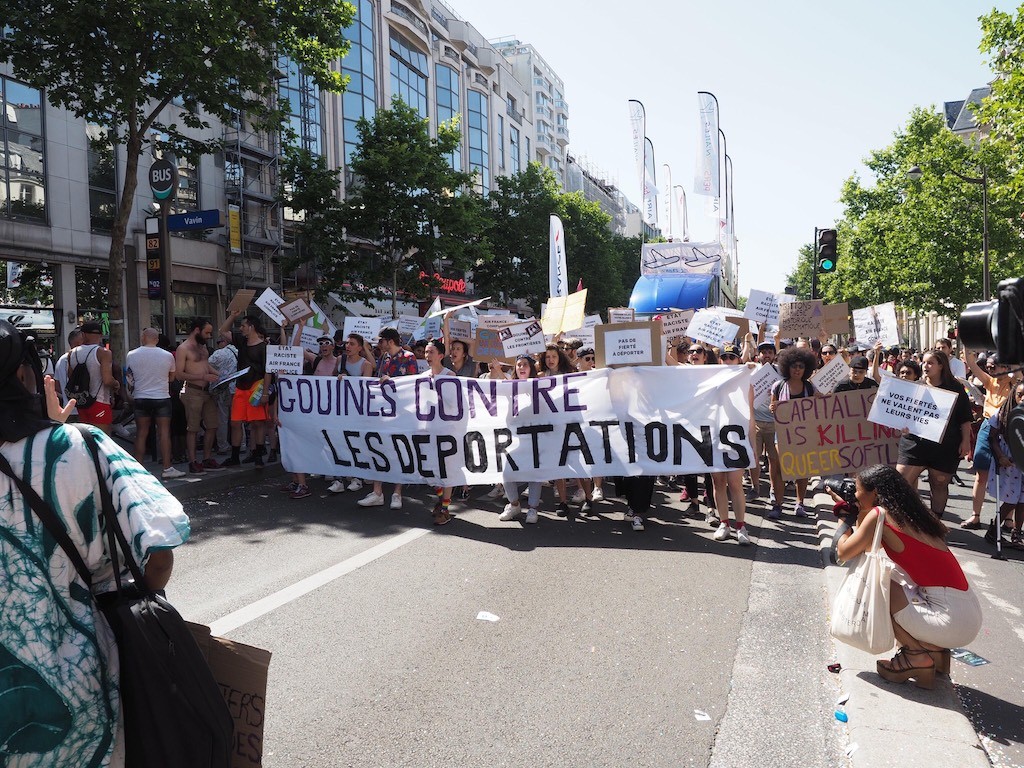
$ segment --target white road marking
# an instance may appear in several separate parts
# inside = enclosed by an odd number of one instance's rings
[[[212,623],[210,627],[212,634],[222,636],[345,575],[386,555],[430,532],[431,529],[415,528],[393,537],[359,554],[340,562],[221,618]]]

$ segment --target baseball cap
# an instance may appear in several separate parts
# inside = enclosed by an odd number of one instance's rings
[[[867,370],[869,366],[869,362],[865,356],[857,356],[853,357],[850,363],[850,367],[856,369]]]
[[[768,349],[775,349],[775,343],[768,341],[763,341],[757,345],[757,350]]]
[[[102,325],[98,322],[91,321],[83,324],[80,330],[84,333],[98,333],[102,334]]]
[[[722,355],[734,355],[739,356],[740,352],[739,348],[734,344],[725,344],[722,349]]]
[[[581,347],[577,352],[577,357],[583,357],[591,355],[595,355],[595,350],[591,347]]]
[[[334,339],[329,336],[322,336],[317,339],[317,343],[334,343]]]

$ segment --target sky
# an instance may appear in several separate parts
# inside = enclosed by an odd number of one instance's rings
[[[814,229],[832,226],[843,213],[838,200],[843,183],[853,175],[871,180],[862,160],[890,143],[916,106],[941,110],[943,102],[960,100],[993,78],[978,47],[981,35],[978,17],[994,8],[1012,12],[1017,4],[1003,0],[863,0],[840,3],[833,0],[716,0],[710,3],[683,0],[445,0],[487,39],[512,36],[533,46],[563,80],[569,109],[570,153],[613,182],[637,205],[641,202],[628,118],[628,99],[638,99],[645,105],[648,137],[654,145],[659,187],[663,163],[671,166],[672,182],[687,191],[691,241],[715,239],[716,221],[704,215],[704,198],[692,193],[698,128],[697,91],[715,93],[734,171],[734,218],[739,254],[739,295],[746,296],[751,288],[781,292],[801,246],[813,242]]]

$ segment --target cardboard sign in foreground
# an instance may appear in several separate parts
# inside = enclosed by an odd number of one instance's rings
[[[595,351],[597,367],[648,366],[662,366],[664,348],[661,342],[661,322],[630,322],[628,323],[610,323],[595,327]]]

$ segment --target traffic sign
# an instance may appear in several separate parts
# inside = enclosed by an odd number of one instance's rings
[[[196,211],[168,216],[167,221],[169,231],[203,230],[221,227],[221,213],[219,209]]]
[[[149,181],[154,198],[159,201],[170,200],[175,197],[178,180],[178,173],[176,165],[168,160],[162,159],[153,163],[149,171]]]

